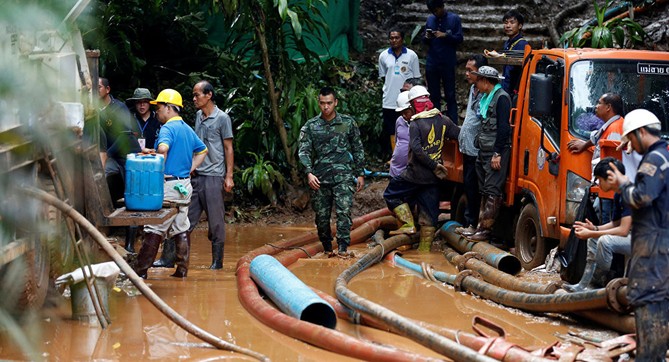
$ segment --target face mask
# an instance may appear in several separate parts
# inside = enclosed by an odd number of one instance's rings
[[[417,98],[412,101],[412,105],[416,111],[416,113],[420,113],[424,111],[429,110],[434,108],[434,106],[430,99],[426,96],[422,96],[418,98]]]

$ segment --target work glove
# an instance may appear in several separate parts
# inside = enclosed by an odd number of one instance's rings
[[[441,164],[437,164],[436,168],[433,171],[433,172],[436,176],[438,178],[441,180],[446,180],[447,178],[448,172],[447,168],[443,165]]]

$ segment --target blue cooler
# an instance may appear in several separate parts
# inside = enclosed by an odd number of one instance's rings
[[[162,208],[164,193],[164,156],[157,154],[152,155],[144,154],[128,154],[126,164],[125,187],[125,202],[127,210],[144,211],[154,211]]]

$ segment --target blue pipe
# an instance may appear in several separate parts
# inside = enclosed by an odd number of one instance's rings
[[[413,271],[417,273],[422,274],[422,269],[420,265],[411,262],[407,260],[396,254],[394,256],[394,261],[396,265],[400,266]],[[440,281],[448,284],[453,285],[455,281],[456,275],[450,274],[444,272],[438,271],[433,271],[433,275],[436,279]]]
[[[337,318],[333,307],[321,298],[305,284],[271,255],[262,254],[254,258],[250,264],[251,277],[279,308],[283,312],[298,319],[332,329],[336,327]]]
[[[629,8],[630,4],[627,0],[619,5],[606,11],[604,17],[604,21],[605,21],[625,11],[625,10]],[[597,23],[597,18],[595,17],[585,22],[582,26],[589,26],[596,25]]]

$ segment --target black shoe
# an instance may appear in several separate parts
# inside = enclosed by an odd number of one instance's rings
[[[223,243],[219,243],[221,244],[212,244],[212,263],[209,269],[214,270],[219,270],[223,268],[223,247],[224,247]]]

